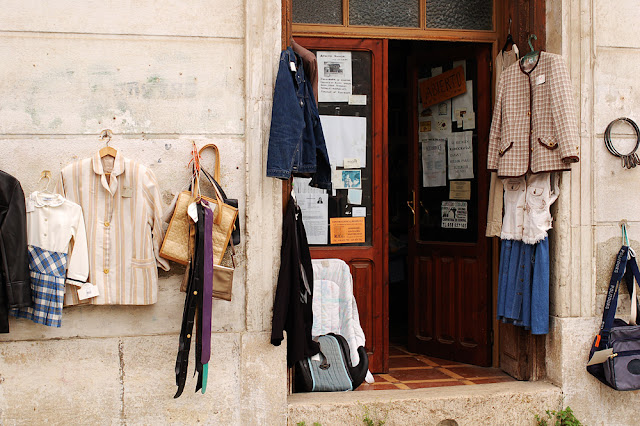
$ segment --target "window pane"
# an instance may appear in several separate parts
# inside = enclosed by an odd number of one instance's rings
[[[349,25],[376,26],[411,27],[419,27],[419,0],[349,0]]]
[[[492,30],[492,22],[493,0],[426,0],[426,24],[427,28],[459,29],[482,30]]]
[[[341,116],[350,121],[351,117],[366,118],[366,145],[365,160],[358,166],[344,167],[344,163],[334,164],[345,186],[333,181],[334,191],[325,191],[308,187],[308,182],[300,178],[294,178],[294,187],[302,212],[303,220],[315,219],[313,228],[305,223],[306,234],[310,245],[325,245],[320,243],[314,243],[311,236],[325,234],[329,246],[372,246],[373,222],[373,146],[372,75],[372,54],[368,51],[351,51],[352,93],[356,95],[365,95],[368,100],[364,106],[335,101],[327,102],[319,102],[318,111],[321,116]],[[347,226],[351,225],[360,226],[364,220],[364,242],[331,242],[334,229],[340,222]],[[320,79],[328,73],[343,73],[334,69],[322,67],[318,71]],[[322,210],[327,213],[328,222],[324,224],[324,231],[318,228],[322,215],[317,213]],[[302,206],[303,199],[307,199],[307,212]],[[330,141],[327,145],[330,158],[332,157]],[[335,233],[344,235],[349,232]],[[349,176],[349,183],[344,179]],[[319,54],[314,48],[313,53]],[[327,204],[324,208],[325,198]],[[328,133],[327,129],[325,139]]]
[[[312,23],[321,24],[342,25],[342,0],[293,0],[292,4],[293,22],[298,23]]]

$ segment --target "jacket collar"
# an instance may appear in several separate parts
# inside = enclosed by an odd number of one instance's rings
[[[112,171],[110,173],[110,178],[108,183],[107,181],[103,165],[99,152],[96,152],[92,158],[92,163],[94,174],[101,176],[101,182],[103,187],[113,196],[118,188],[117,177],[124,172],[125,168],[124,163],[124,158],[118,149],[115,157]]]

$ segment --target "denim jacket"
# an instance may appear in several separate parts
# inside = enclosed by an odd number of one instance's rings
[[[310,185],[324,189],[331,189],[331,174],[327,150],[311,83],[305,76],[302,59],[289,47],[281,53],[279,66],[274,93],[267,162],[267,176],[283,179],[289,179],[291,175],[305,176],[312,175],[312,179]]]

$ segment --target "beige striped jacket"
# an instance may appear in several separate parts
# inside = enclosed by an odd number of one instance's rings
[[[157,302],[157,266],[169,271],[169,263],[158,255],[163,237],[162,219],[162,207],[157,180],[152,171],[143,165],[124,157],[118,152],[115,158],[109,157],[101,158],[98,152],[92,157],[77,161],[63,168],[58,184],[57,191],[68,199],[80,205],[83,211],[86,229],[89,258],[89,282],[97,286],[100,296],[80,301],[75,286],[67,286],[65,297],[65,306],[85,303],[105,305],[117,304],[128,305],[147,305]],[[110,170],[110,179],[106,176]]]

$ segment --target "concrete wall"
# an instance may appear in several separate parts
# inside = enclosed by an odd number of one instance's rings
[[[90,156],[104,145],[97,136],[106,127],[115,133],[111,145],[150,167],[158,179],[165,205],[187,180],[191,141],[218,144],[222,158],[222,183],[228,194],[240,200],[240,214],[243,230],[231,302],[214,301],[212,351],[207,394],[192,394],[196,383],[190,376],[183,396],[175,401],[174,368],[184,297],[178,290],[184,268],[172,263],[172,271],[160,274],[158,304],[143,307],[91,306],[64,309],[62,329],[40,326],[25,320],[12,321],[10,335],[0,335],[0,424],[73,423],[133,423],[282,424],[286,422],[286,375],[284,349],[268,345],[275,274],[273,255],[279,248],[281,189],[276,180],[264,178],[264,158],[274,80],[280,46],[280,1],[202,0],[187,2],[168,0],[121,2],[106,0],[69,1],[5,0],[0,17],[0,168],[20,179],[26,194],[35,189],[42,169],[54,173],[73,160]]]
[[[563,55],[569,66],[580,116],[581,162],[573,166],[572,173],[563,175],[562,192],[557,207],[552,254],[552,329],[547,340],[547,371],[550,379],[562,387],[565,406],[570,406],[581,421],[591,425],[637,425],[637,404],[640,400],[637,392],[617,392],[601,384],[585,371],[589,349],[599,325],[605,294],[616,254],[621,244],[620,219],[627,219],[630,224],[629,232],[632,248],[640,249],[640,193],[637,189],[640,169],[622,169],[620,160],[609,153],[603,144],[603,133],[609,122],[624,115],[640,123],[640,78],[636,71],[640,63],[640,42],[636,34],[640,13],[637,1],[625,0],[613,3],[607,0],[547,0],[547,30],[548,50]],[[614,141],[620,152],[628,152],[636,143],[631,129],[621,125],[614,129]],[[629,297],[623,293],[618,316],[628,315]]]

